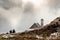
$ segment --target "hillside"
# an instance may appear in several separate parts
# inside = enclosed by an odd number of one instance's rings
[[[37,28],[29,31],[28,29],[27,31],[20,33],[15,33],[15,36],[10,39],[12,40],[44,40],[42,39],[47,40],[47,39],[48,37],[49,38],[51,34],[58,32],[59,32],[60,26],[60,17],[58,17],[55,19],[50,23],[46,25],[41,28]],[[59,40],[57,38],[54,39]],[[58,35],[57,37],[59,38]],[[8,38],[7,40],[9,40]],[[58,28],[59,28],[59,29],[58,30]],[[14,34],[13,33],[13,35],[14,35]],[[4,40],[4,39],[3,38],[3,40]],[[47,37],[47,38],[46,38],[46,37]]]
[[[58,32],[57,29],[58,31],[60,28],[60,17],[56,17],[58,18],[54,19],[51,23],[46,25],[41,28],[38,28],[31,31],[26,31],[19,34],[21,38],[22,37],[25,37],[23,38],[27,37],[31,37],[34,38],[32,37],[36,38],[36,36],[41,37],[41,36],[45,37],[49,37],[52,33]],[[59,29],[58,29],[58,28],[59,28]]]

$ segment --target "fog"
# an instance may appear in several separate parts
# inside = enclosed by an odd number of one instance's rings
[[[25,30],[29,28],[33,23],[38,23],[36,22],[40,23],[40,19],[43,18],[44,20],[44,25],[48,24],[49,23],[54,19],[55,19],[55,18],[60,16],[60,1],[58,0],[36,0],[38,1],[34,0],[27,1],[27,0],[26,1],[22,0],[0,0],[0,33],[7,32],[11,29],[16,29],[17,32],[20,32]],[[9,29],[9,30],[8,31],[8,29]]]

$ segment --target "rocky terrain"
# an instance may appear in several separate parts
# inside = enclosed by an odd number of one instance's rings
[[[52,33],[57,32],[58,29],[56,28],[60,28],[60,17],[57,18],[51,22],[51,23],[46,25],[41,28],[37,28],[31,31],[26,31],[19,34],[21,35],[28,34],[35,35],[33,34],[37,35],[46,34],[48,36]]]
[[[40,28],[37,28],[33,30],[29,30],[28,32],[28,30],[24,32],[20,33],[16,33],[15,37],[14,37],[10,40],[48,40],[49,37],[50,39],[51,34],[55,33],[60,32],[59,30],[60,28],[60,17],[58,17],[55,19],[50,23]],[[58,36],[53,40],[59,40],[60,37]],[[8,40],[10,39],[5,39]],[[52,40],[52,39],[51,38],[51,40]]]
[[[39,38],[36,38],[36,36],[41,37],[39,36],[48,37],[53,33],[58,32],[59,29],[57,28],[60,28],[60,17],[59,17],[55,19],[51,22],[51,23],[46,25],[41,28],[37,28],[35,29],[30,31],[26,31],[19,34],[20,36],[21,37],[26,38],[24,37],[29,38],[33,38],[31,39],[35,38],[35,40]]]

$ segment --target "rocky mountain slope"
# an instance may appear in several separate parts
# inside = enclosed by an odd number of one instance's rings
[[[50,23],[42,27],[31,30],[30,31],[28,30],[24,32],[20,33],[16,33],[16,37],[15,35],[14,40],[16,39],[17,40],[44,40],[42,39],[46,40],[44,39],[48,40],[45,38],[48,37],[53,33],[58,32],[60,32],[59,30],[60,28],[60,17],[58,17],[55,19]]]
[[[52,33],[57,32],[57,28],[60,28],[60,17],[57,18],[51,22],[51,23],[46,25],[41,28],[38,28],[31,31],[22,32],[21,34],[25,34],[23,33],[28,34],[33,34],[31,35],[36,34],[37,35],[44,34],[45,33],[50,35]]]

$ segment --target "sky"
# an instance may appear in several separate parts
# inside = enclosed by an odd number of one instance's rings
[[[9,30],[14,29],[18,32],[19,32],[29,29],[29,27],[32,27],[30,26],[34,24],[32,23],[39,23],[40,25],[40,19],[43,18],[44,20],[44,25],[48,24],[49,23],[57,17],[59,17],[60,15],[60,0],[0,0],[0,33],[8,32]]]

